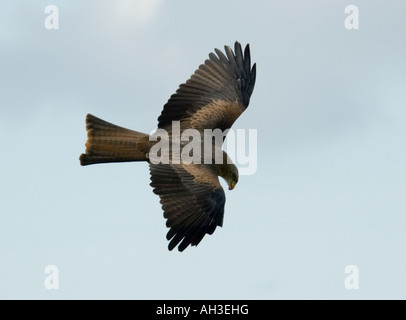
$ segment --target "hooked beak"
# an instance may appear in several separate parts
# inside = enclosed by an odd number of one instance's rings
[[[229,185],[229,190],[233,190],[236,184],[235,182],[230,182]]]

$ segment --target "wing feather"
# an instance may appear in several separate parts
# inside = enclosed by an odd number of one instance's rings
[[[224,192],[218,180],[218,177],[213,166],[206,165],[164,164],[150,164],[151,182],[154,192],[160,197],[164,216],[167,220],[166,224],[170,229],[167,234],[167,239],[170,240],[168,247],[170,251],[177,246],[179,251],[183,251],[189,245],[195,246],[201,241],[205,234],[212,234],[217,226],[222,226],[224,212],[225,198]]]
[[[255,64],[251,69],[251,62],[249,44],[244,48],[244,55],[240,43],[236,42],[234,46],[234,52],[229,46],[225,46],[225,55],[220,49],[214,49],[215,53],[210,53],[208,58],[185,83],[181,84],[175,94],[173,94],[165,105],[158,120],[158,128],[170,129],[173,121],[180,121],[183,129],[182,122],[187,122],[191,127],[199,130],[206,129],[214,129],[219,128],[223,130],[229,129],[237,118],[248,106],[255,82]],[[214,117],[211,121],[207,121],[200,123],[198,114],[200,110],[211,105],[216,102],[222,105],[228,105],[237,110],[228,116],[228,110],[224,110],[223,114],[219,117]]]

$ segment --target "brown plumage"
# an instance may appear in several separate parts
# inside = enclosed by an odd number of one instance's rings
[[[151,185],[155,194],[159,195],[167,225],[170,229],[167,234],[170,250],[177,246],[181,252],[189,245],[197,245],[206,234],[212,234],[218,226],[222,226],[224,214],[225,194],[218,177],[223,177],[231,190],[238,181],[238,170],[223,150],[223,164],[188,164],[184,162],[176,163],[172,157],[168,163],[153,164],[148,155],[156,141],[150,141],[149,135],[114,125],[89,114],[86,118],[86,127],[88,136],[85,153],[80,156],[80,165],[111,162],[138,161],[149,161]],[[206,129],[229,129],[235,121],[248,106],[255,82],[256,74],[256,65],[251,66],[249,46],[247,44],[243,53],[240,43],[235,42],[234,53],[230,47],[225,46],[225,54],[217,49],[209,57],[184,84],[181,84],[165,105],[158,119],[158,128],[167,130],[171,137],[173,121],[179,121],[181,133],[187,129],[195,129],[202,133]],[[220,147],[213,144],[213,150]]]

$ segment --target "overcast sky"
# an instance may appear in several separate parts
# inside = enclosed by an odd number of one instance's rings
[[[406,299],[406,293],[406,144],[406,41],[406,1],[298,1],[169,1],[159,0],[27,1],[7,0],[0,3],[0,218],[0,299],[19,299]],[[242,176],[234,191],[227,191],[224,226],[202,240],[200,244],[181,253],[167,250],[166,227],[159,201],[149,185],[149,172],[147,163],[122,163],[80,167],[78,157],[85,149],[85,115],[91,113],[114,124],[149,133],[155,128],[162,107],[170,96],[215,49],[236,42],[250,43],[252,60],[257,63],[257,81],[249,107],[234,125],[234,129],[256,129],[258,138],[257,169],[255,174]],[[359,30],[345,29],[345,7],[351,3],[359,8]],[[45,29],[45,6],[55,4],[59,10],[59,30]],[[359,288],[350,290],[345,287],[345,268],[350,265],[358,267]],[[46,289],[45,267],[55,265],[59,272],[59,289]]]

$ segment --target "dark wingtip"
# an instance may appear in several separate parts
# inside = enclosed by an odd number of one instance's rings
[[[235,41],[234,48],[234,52],[241,51],[242,53],[242,47],[240,42],[239,41]]]
[[[255,84],[256,78],[256,63],[254,63],[252,68],[251,70],[251,74],[252,88],[251,95]]]
[[[172,239],[168,245],[168,250],[171,251],[177,246],[178,246],[178,251],[181,252],[182,252],[189,246],[190,242],[185,242],[185,238],[179,245],[180,240],[178,241],[173,241]]]
[[[87,157],[87,155],[85,154],[81,154],[79,158],[80,164],[82,166],[84,166],[88,164]]]
[[[178,251],[181,252],[182,252],[189,246],[190,242],[190,241],[185,242],[185,239],[178,247]]]

